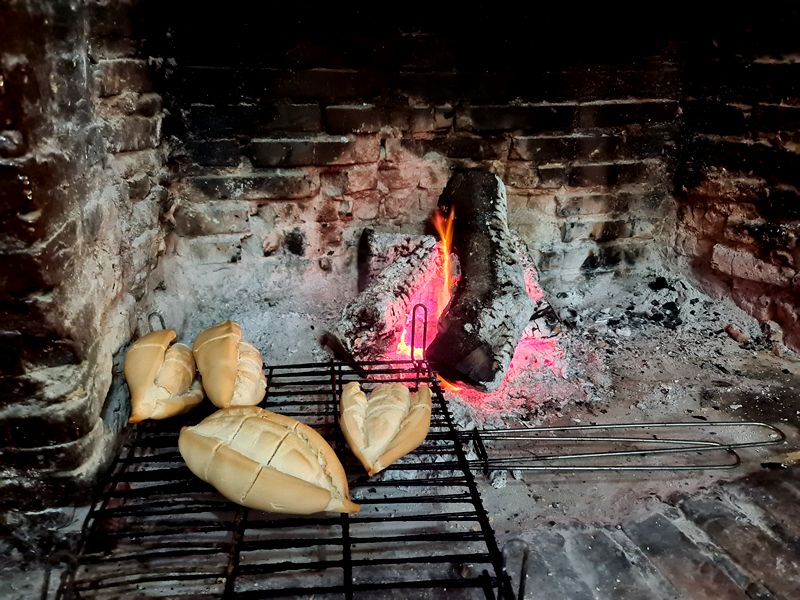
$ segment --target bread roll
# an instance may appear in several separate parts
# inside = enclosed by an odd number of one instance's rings
[[[130,423],[137,423],[146,419],[162,419],[183,413],[200,403],[203,397],[203,392],[199,381],[195,380],[195,363],[190,348],[184,344],[179,343],[169,346],[176,337],[175,329],[166,329],[152,332],[135,341],[126,354],[124,364],[124,374],[131,393],[131,409]]]
[[[212,485],[224,496],[237,504],[264,511],[294,514],[310,514],[322,511],[356,512],[361,508],[349,499],[348,485],[343,468],[331,447],[316,431],[294,419],[256,407],[250,406],[219,410],[194,427],[183,427],[179,437],[179,450],[187,465],[194,474]]]
[[[431,391],[424,383],[415,394],[411,394],[408,388],[401,384],[383,384],[378,386],[368,398],[356,381],[344,385],[340,403],[340,425],[350,448],[371,476],[379,472],[403,456],[417,448],[426,438],[430,427],[431,407]]]
[[[225,321],[200,333],[195,340],[193,347],[194,356],[201,375],[203,389],[213,404],[220,408],[239,406],[256,405],[264,398],[266,390],[266,382],[261,355],[256,348],[242,339],[242,331],[239,325],[231,321]]]

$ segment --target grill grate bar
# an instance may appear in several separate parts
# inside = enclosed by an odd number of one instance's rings
[[[424,361],[369,362],[359,365],[361,372],[345,364],[333,362],[266,367],[268,383],[264,407],[296,417],[318,430],[332,445],[347,471],[354,501],[363,506],[357,514],[275,515],[241,508],[225,500],[213,488],[191,475],[176,449],[180,426],[197,422],[215,409],[206,404],[185,415],[161,422],[144,422],[130,428],[112,471],[86,519],[75,568],[65,573],[57,598],[110,599],[132,594],[146,597],[255,598],[320,595],[353,598],[366,591],[432,589],[436,595],[455,588],[471,589],[479,598],[513,598],[502,559],[465,454],[462,436],[456,429],[436,379]],[[380,383],[400,382],[414,389],[423,382],[434,392],[430,434],[422,446],[371,480],[349,451],[338,423],[338,405],[343,384],[358,380],[367,392]],[[464,564],[477,565],[475,571],[463,572]]]

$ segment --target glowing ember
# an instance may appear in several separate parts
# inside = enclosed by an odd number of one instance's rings
[[[535,401],[545,379],[555,376],[559,379],[563,378],[565,355],[554,339],[536,337],[536,333],[528,328],[518,344],[506,375],[500,387],[491,393],[481,392],[468,387],[452,383],[439,376],[440,384],[443,390],[479,410],[485,416],[512,412]],[[423,304],[427,309],[427,346],[435,337],[439,317],[447,310],[457,278],[452,277],[451,252],[454,213],[452,209],[446,219],[438,210],[433,213],[432,220],[440,239],[438,246],[439,252],[435,260],[442,267],[427,284],[413,293],[409,305]],[[409,360],[412,355],[411,340],[412,314],[408,314],[395,350],[386,357],[393,360]],[[537,305],[545,296],[537,282],[534,268],[531,264],[525,271],[525,284],[529,296]],[[413,352],[415,360],[424,358],[422,322],[418,322]]]

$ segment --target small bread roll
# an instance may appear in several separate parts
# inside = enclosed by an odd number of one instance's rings
[[[200,478],[214,486],[227,499],[250,508],[277,513],[310,514],[322,511],[358,512],[360,507],[351,501],[344,469],[330,446],[315,430],[297,420],[256,407],[251,406],[225,409],[216,412],[195,426],[182,428],[179,438],[179,450],[190,470]]]
[[[124,374],[130,390],[132,410],[129,423],[137,423],[146,419],[162,419],[186,412],[201,402],[204,393],[199,381],[195,380],[195,362],[189,347],[180,343],[169,346],[176,337],[175,329],[167,329],[152,332],[135,341],[126,354],[124,364]]]
[[[431,391],[424,383],[415,394],[411,394],[408,388],[401,384],[383,384],[378,386],[368,398],[355,381],[344,385],[340,403],[340,425],[350,448],[371,476],[379,472],[403,456],[417,448],[426,438],[430,427],[431,407]]]
[[[206,394],[215,406],[222,407],[257,405],[264,398],[266,390],[266,382],[261,355],[255,347],[243,340],[242,330],[238,324],[229,320],[205,330],[198,335],[193,345],[193,352],[202,380],[202,386]]]

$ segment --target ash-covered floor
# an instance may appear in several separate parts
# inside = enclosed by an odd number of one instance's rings
[[[503,415],[494,404],[488,412],[473,396],[463,403],[454,392],[446,395],[460,428],[672,421],[765,421],[779,426],[788,436],[785,445],[740,451],[743,465],[728,471],[613,473],[492,472],[488,477],[476,472],[482,497],[501,546],[517,538],[529,543],[526,585],[528,598],[791,598],[790,589],[800,589],[800,555],[797,551],[800,492],[792,462],[799,459],[800,359],[785,348],[774,330],[764,329],[730,303],[710,298],[683,279],[661,271],[643,275],[635,291],[609,284],[603,296],[584,295],[579,291],[551,300],[559,321],[540,322],[543,356],[525,376],[528,394],[515,393],[514,408]],[[278,294],[261,294],[258,300],[224,303],[202,311],[203,295],[197,296],[198,309],[188,312],[180,336],[189,340],[198,330],[226,317],[240,322],[247,338],[261,349],[268,365],[327,360],[330,355],[318,344],[321,333],[336,319],[350,291],[344,289],[335,297],[299,299]],[[44,570],[6,543],[2,598],[39,598]],[[50,529],[55,536],[75,536],[83,510],[54,515]],[[517,577],[522,554],[513,543],[509,547],[509,569]]]

